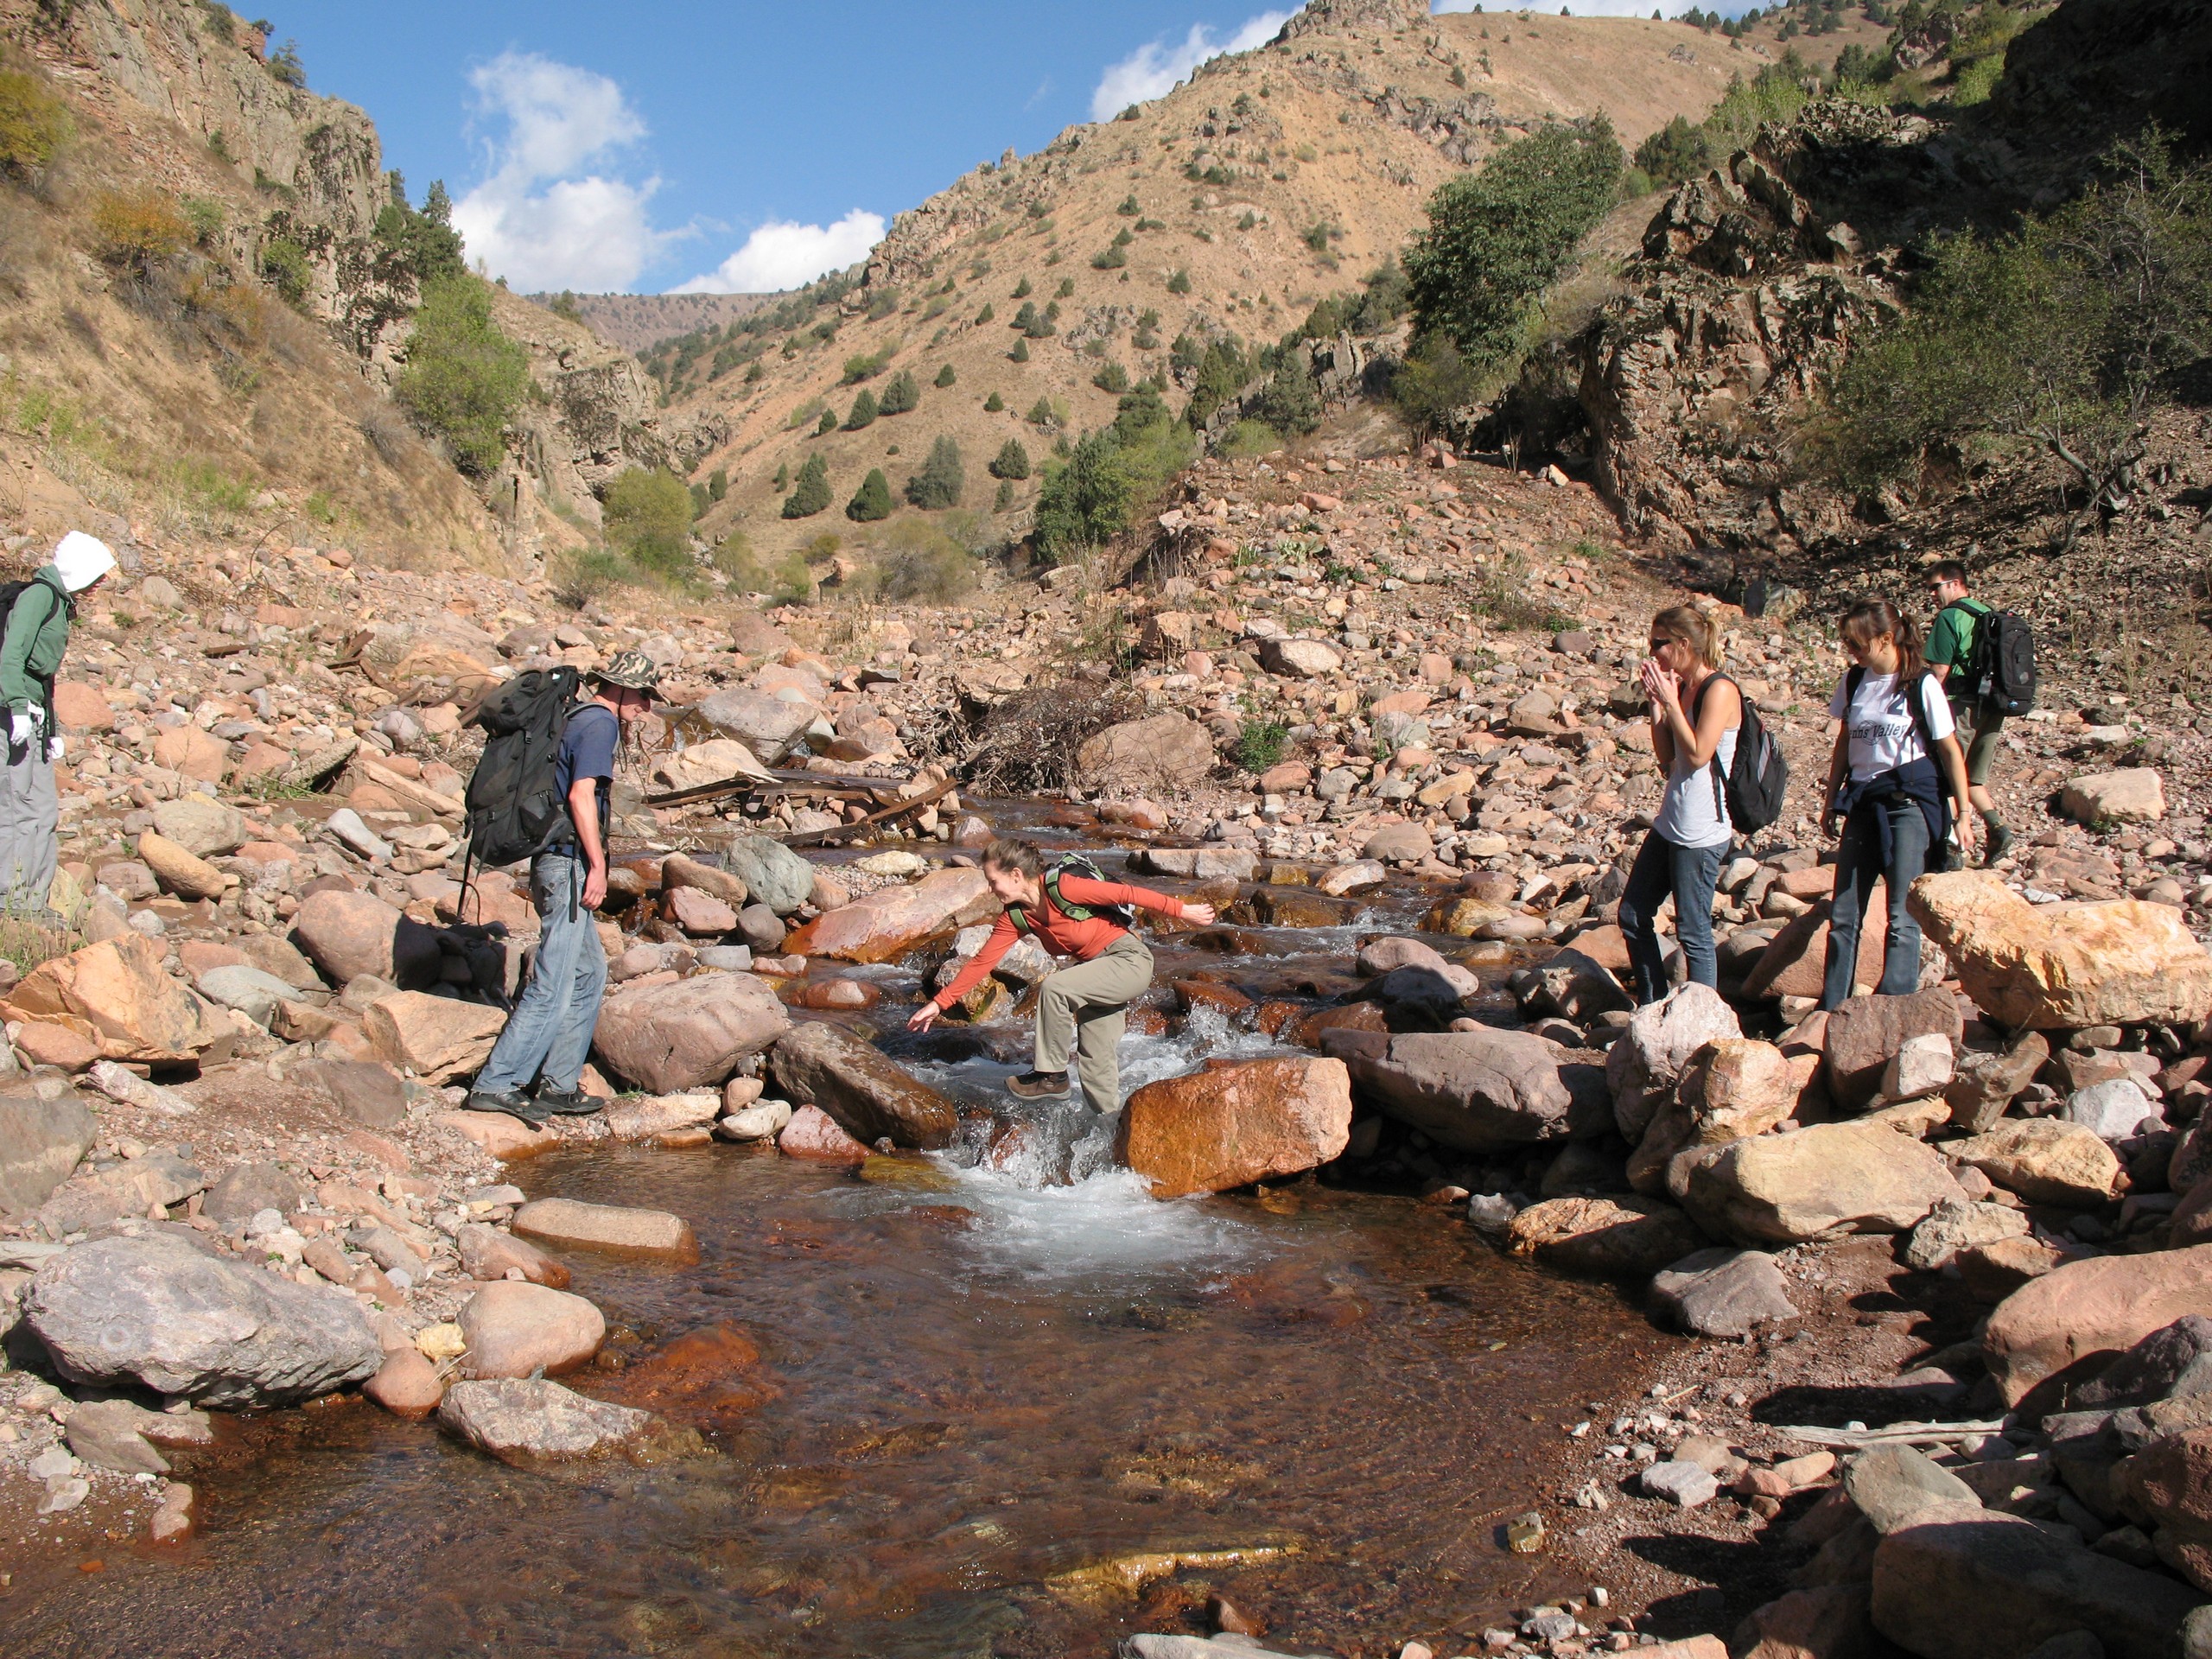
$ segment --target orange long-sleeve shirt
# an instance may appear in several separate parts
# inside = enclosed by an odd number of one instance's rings
[[[1026,912],[1033,931],[1050,951],[1085,962],[1095,958],[1128,930],[1099,914],[1083,920],[1071,919],[1052,904],[1050,891],[1040,883],[1041,904]],[[1058,886],[1066,901],[1095,911],[1105,906],[1122,905],[1179,918],[1183,913],[1182,900],[1154,891],[1120,883],[1097,881],[1070,874],[1061,877]],[[931,1000],[947,1011],[983,979],[1014,945],[1021,933],[1010,917],[1002,912],[987,941],[951,983]]]

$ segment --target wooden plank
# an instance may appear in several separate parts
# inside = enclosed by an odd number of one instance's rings
[[[788,832],[775,837],[791,848],[841,844],[843,838],[885,821],[930,805],[957,788],[957,779],[948,778],[924,794],[881,809],[852,823],[817,830]]]

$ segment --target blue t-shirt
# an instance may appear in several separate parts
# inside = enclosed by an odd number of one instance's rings
[[[596,792],[601,841],[604,845],[611,810],[611,785],[614,757],[620,736],[620,718],[602,703],[594,701],[582,703],[569,715],[555,761],[556,783],[564,803],[575,781],[580,778],[597,779],[601,785]]]

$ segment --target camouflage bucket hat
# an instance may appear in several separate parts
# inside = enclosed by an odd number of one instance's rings
[[[641,651],[631,650],[620,653],[604,667],[591,671],[591,678],[601,683],[642,691],[654,696],[658,696],[658,670],[652,659]]]

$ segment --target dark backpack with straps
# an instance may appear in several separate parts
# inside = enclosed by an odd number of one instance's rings
[[[1724,780],[1717,753],[1710,765],[1717,810],[1738,834],[1768,828],[1780,817],[1789,780],[1789,768],[1779,747],[1764,724],[1751,699],[1738,684],[1742,718],[1732,760]],[[1719,679],[1736,684],[1731,677],[1714,673],[1700,687],[1692,709],[1691,725],[1706,690]]]
[[[1135,928],[1135,914],[1128,906],[1116,904],[1092,908],[1065,900],[1058,884],[1065,874],[1071,872],[1084,879],[1103,882],[1108,879],[1094,861],[1081,853],[1065,855],[1046,868],[1040,880],[1053,907],[1075,922],[1102,917],[1125,929]],[[1020,906],[1007,906],[1005,913],[1019,931],[1035,932],[1034,925]]]
[[[2010,716],[2024,715],[2034,709],[2037,680],[2033,636],[2027,622],[2012,613],[1992,610],[1980,617],[1969,683],[1979,696],[1980,706],[1993,713]]]
[[[575,707],[580,678],[575,667],[524,671],[485,699],[471,719],[486,733],[487,741],[466,790],[465,804],[470,861],[480,868],[504,866],[525,859],[572,837],[575,831],[556,778],[556,761],[569,715]]]

